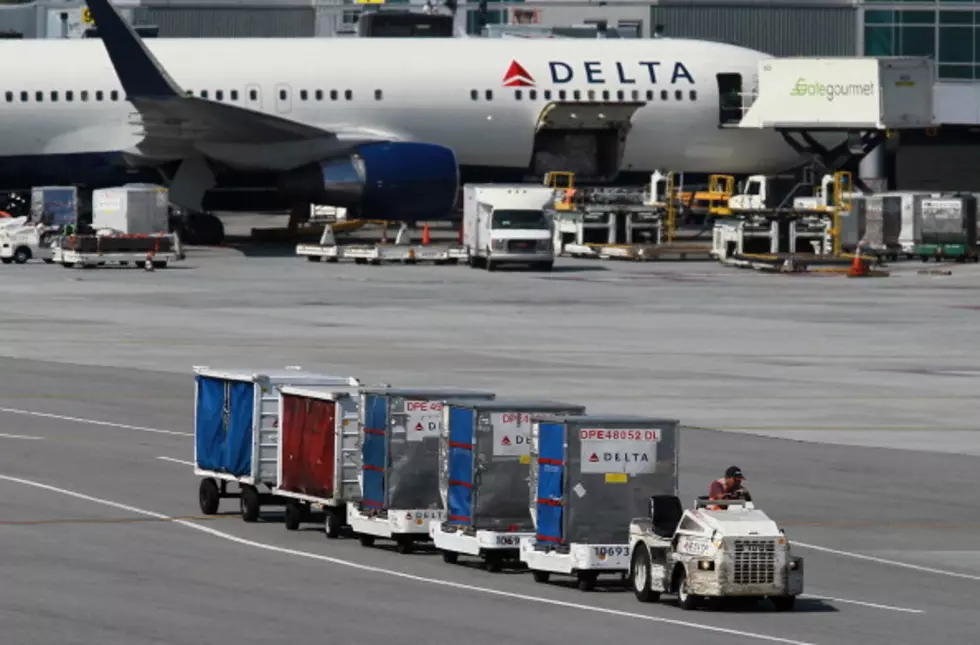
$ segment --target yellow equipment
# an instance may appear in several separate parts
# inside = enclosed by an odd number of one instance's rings
[[[575,192],[575,175],[573,172],[561,171],[552,171],[545,174],[544,179],[544,185],[553,189],[556,191],[554,205],[556,210],[561,211],[568,211],[573,210],[573,200]]]

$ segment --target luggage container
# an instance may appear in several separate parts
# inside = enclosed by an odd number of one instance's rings
[[[494,393],[454,388],[405,388],[374,387],[361,389],[359,416],[361,471],[361,500],[347,504],[348,524],[364,546],[371,546],[376,538],[393,539],[400,554],[412,551],[414,542],[429,540],[429,520],[441,520],[445,517],[439,490],[439,438],[442,425],[443,401],[450,399],[495,399]]]
[[[346,502],[360,499],[359,461],[357,457],[359,389],[355,387],[328,387],[289,385],[279,387],[278,484],[272,493],[286,499],[285,525],[287,530],[297,530],[302,522],[319,519],[321,510],[327,538],[336,538],[346,523]]]
[[[938,261],[947,258],[962,262],[969,260],[976,262],[979,258],[977,247],[977,198],[972,195],[951,195],[946,197],[924,199],[921,203],[920,241],[916,245],[914,253],[925,263],[932,256]]]
[[[649,514],[651,495],[678,495],[679,420],[618,416],[582,416],[578,417],[532,417],[530,499],[536,535],[521,540],[520,558],[532,571],[536,582],[547,582],[553,572],[577,577],[580,590],[592,590],[600,573],[617,573],[625,577],[629,570],[629,526],[633,518]]]
[[[865,197],[865,229],[862,248],[884,254],[896,254],[901,248],[900,240],[902,228],[902,196],[877,194]]]
[[[520,537],[533,536],[533,526],[526,502],[530,469],[530,419],[532,415],[581,415],[586,412],[583,406],[559,402],[524,400],[496,400],[489,401],[445,401],[439,447],[440,493],[446,513],[446,521],[430,523],[430,536],[447,563],[456,563],[460,554],[481,557],[490,571],[499,571],[505,560],[519,560]]]
[[[242,518],[249,523],[258,520],[262,504],[284,504],[283,498],[271,494],[271,490],[278,484],[278,454],[279,396],[275,386],[294,384],[355,387],[361,384],[355,378],[318,374],[295,367],[276,368],[267,370],[225,369],[195,366],[194,474],[203,477],[199,487],[199,505],[205,515],[216,514],[222,498],[239,498]],[[236,482],[240,490],[238,494],[228,493],[228,482]],[[270,492],[259,493],[259,487]]]
[[[169,223],[169,197],[167,188],[151,184],[128,184],[123,186],[93,190],[92,199],[92,229],[108,229],[124,235],[151,235],[168,233]]]

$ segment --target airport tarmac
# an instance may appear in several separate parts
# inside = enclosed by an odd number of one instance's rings
[[[973,643],[980,624],[975,598],[980,582],[976,488],[980,438],[975,419],[977,356],[973,340],[980,268],[954,267],[952,276],[917,276],[918,263],[882,279],[765,275],[701,263],[635,264],[559,261],[554,273],[486,272],[460,267],[383,267],[313,264],[288,255],[193,248],[186,262],[150,274],[138,269],[72,270],[35,264],[0,268],[3,332],[0,336],[0,530],[0,619],[13,643],[198,643],[202,632],[213,642],[255,643],[307,637],[368,645],[401,641],[555,643],[613,638],[633,643],[658,638],[678,643]],[[622,412],[677,417],[684,423],[681,484],[685,501],[700,493],[733,462],[742,467],[757,502],[783,524],[806,565],[806,597],[793,614],[777,614],[768,609],[685,613],[671,604],[642,605],[621,588],[587,594],[558,584],[536,585],[526,573],[491,574],[471,567],[445,565],[438,556],[361,548],[354,540],[326,541],[318,529],[287,532],[279,522],[242,523],[233,499],[222,503],[229,516],[199,520],[192,460],[192,364],[253,367],[290,364],[399,385],[446,385],[485,388],[507,395],[582,402],[593,412]]]

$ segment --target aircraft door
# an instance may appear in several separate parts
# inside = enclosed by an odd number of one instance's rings
[[[719,99],[719,124],[723,125],[736,124],[740,122],[743,116],[743,87],[741,74],[736,73],[722,73],[716,75]]]
[[[258,111],[262,111],[262,98],[261,87],[257,84],[252,83],[245,86],[245,107]]]
[[[275,97],[276,111],[282,114],[288,114],[291,110],[291,89],[289,85],[284,83],[280,83],[275,85]]]

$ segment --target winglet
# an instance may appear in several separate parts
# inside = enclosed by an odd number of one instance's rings
[[[92,15],[96,27],[119,79],[128,98],[162,98],[183,97],[184,93],[152,55],[130,24],[124,20],[109,0],[85,0]]]

